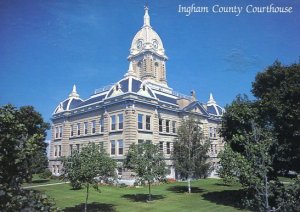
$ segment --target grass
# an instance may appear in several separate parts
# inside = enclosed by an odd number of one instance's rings
[[[32,182],[30,183],[23,183],[22,185],[23,187],[32,186],[38,185],[49,184],[63,182],[57,178],[53,179],[49,178],[51,179],[43,179],[38,176],[38,174],[34,174],[32,178]]]
[[[164,184],[152,187],[153,201],[147,203],[147,196],[148,192],[147,187],[135,188],[124,188],[108,186],[100,186],[101,193],[98,192],[92,189],[90,190],[89,199],[88,211],[157,211],[217,211],[228,212],[241,210],[240,205],[241,194],[239,190],[240,188],[238,185],[228,186],[222,184],[222,180],[214,179],[202,179],[204,180],[192,181],[192,194],[187,194],[187,183],[183,182],[179,182],[168,184]],[[82,211],[85,199],[85,189],[77,190],[73,190],[69,184],[63,184],[59,185],[55,185],[36,188],[36,190],[43,191],[55,200],[57,206],[65,211]]]

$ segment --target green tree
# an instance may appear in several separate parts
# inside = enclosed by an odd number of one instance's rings
[[[252,86],[253,87],[252,92],[257,99],[257,106],[260,119],[264,122],[265,125],[272,127],[272,131],[277,140],[277,144],[274,161],[274,168],[277,170],[287,171],[289,170],[300,171],[300,141],[300,68],[300,64],[295,64],[288,66],[284,66],[278,60],[275,63],[262,72],[258,73]]]
[[[71,185],[77,188],[83,185],[86,187],[86,192],[85,211],[87,211],[87,205],[90,185],[92,185],[94,189],[100,191],[98,187],[98,182],[108,182],[110,178],[114,179],[116,174],[116,162],[106,153],[105,153],[103,149],[100,152],[99,146],[94,143],[90,143],[82,148],[80,152],[75,152],[70,156],[63,160],[64,168],[64,176],[71,181]]]
[[[49,125],[43,121],[41,115],[30,106],[22,107],[18,109],[11,105],[7,105],[0,108],[0,210],[10,211],[29,210],[50,210],[54,204],[45,196],[33,191],[26,191],[21,188],[21,184],[25,181],[29,182],[32,178],[32,171],[36,165],[37,161],[32,160],[37,155],[45,155],[46,145],[44,142],[46,134],[46,130]],[[29,114],[31,117],[26,118]]]
[[[280,183],[277,178],[280,170],[283,171],[294,170],[299,171],[299,134],[299,130],[300,82],[299,64],[285,67],[277,61],[263,72],[258,74],[254,83],[252,91],[257,98],[251,101],[245,96],[239,96],[230,105],[226,107],[226,111],[223,117],[222,127],[220,132],[227,144],[224,152],[220,154],[222,167],[219,174],[227,181],[237,180],[244,186],[248,193],[248,197],[247,201],[250,205],[265,211],[272,211],[271,206],[281,210],[296,210],[299,205],[295,199],[299,199],[299,180],[287,188]]]
[[[145,182],[148,184],[149,198],[148,200],[151,201],[151,184],[157,181],[159,182],[164,180],[167,173],[166,166],[163,155],[159,150],[158,146],[151,143],[146,142],[138,145],[132,144],[129,148],[128,153],[124,162],[124,166],[130,169],[136,173],[136,181],[144,184]]]
[[[210,141],[204,137],[203,132],[198,121],[193,117],[188,117],[188,119],[183,119],[178,129],[177,138],[174,144],[174,148],[173,155],[174,163],[176,170],[180,175],[181,179],[182,178],[188,179],[188,192],[191,193],[191,186],[190,182],[191,178],[198,178],[207,176],[210,169],[210,163],[207,161],[209,157],[208,154],[208,150],[210,145]]]

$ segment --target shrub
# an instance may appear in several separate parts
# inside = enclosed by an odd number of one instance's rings
[[[39,177],[43,179],[49,179],[52,175],[51,171],[49,169],[45,169],[42,173],[39,174]]]

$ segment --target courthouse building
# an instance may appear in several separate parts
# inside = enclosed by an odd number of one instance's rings
[[[67,98],[56,107],[52,117],[52,138],[50,146],[50,156],[49,167],[53,174],[57,175],[61,173],[62,165],[59,159],[62,156],[68,156],[74,151],[79,151],[85,144],[92,142],[99,144],[109,153],[111,157],[117,160],[119,165],[118,172],[119,177],[125,178],[130,177],[129,172],[121,168],[122,161],[126,155],[129,147],[132,143],[150,142],[159,145],[160,151],[164,154],[170,173],[169,177],[175,178],[175,170],[170,159],[177,133],[177,129],[182,119],[192,114],[200,120],[205,134],[211,141],[211,147],[209,153],[212,163],[216,165],[218,152],[223,148],[223,143],[217,132],[217,128],[220,127],[221,119],[224,110],[218,106],[211,93],[207,104],[197,101],[194,91],[189,95],[180,94],[168,86],[166,63],[168,59],[160,36],[155,32],[150,24],[150,17],[146,6],[144,17],[144,22],[142,27],[133,38],[128,58],[129,64],[128,70],[124,77],[114,84],[98,89],[87,99],[81,99],[74,84],[72,91]]]

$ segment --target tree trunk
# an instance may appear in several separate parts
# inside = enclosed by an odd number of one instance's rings
[[[188,176],[188,193],[191,193],[191,187],[190,176]]]
[[[83,211],[87,212],[87,205],[88,199],[89,187],[89,183],[87,183],[86,188],[87,186],[86,195],[86,199],[85,206],[85,210]]]
[[[264,178],[265,184],[265,202],[266,200],[265,204],[266,210],[268,212],[270,211],[269,206],[268,195],[269,197],[268,192],[268,181],[267,176],[266,174]]]
[[[149,191],[149,199],[147,200],[151,201],[151,185],[150,181],[148,181]]]

